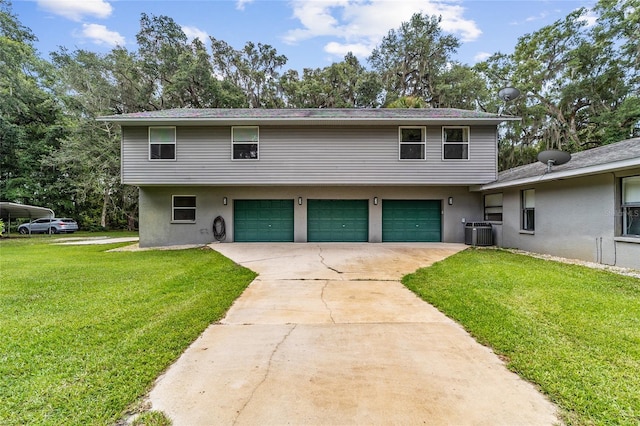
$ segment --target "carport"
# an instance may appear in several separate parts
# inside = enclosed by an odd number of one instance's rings
[[[9,202],[0,202],[0,218],[8,223],[6,228],[9,235],[10,233],[10,225],[12,219],[23,218],[28,218],[30,222],[34,219],[47,217],[51,218],[55,217],[54,211],[51,209],[43,207],[27,205]]]

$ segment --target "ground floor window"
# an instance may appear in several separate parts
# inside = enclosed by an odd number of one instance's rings
[[[484,221],[503,221],[503,193],[498,193],[496,194],[489,194],[485,195],[484,200]]]
[[[624,235],[635,236],[640,236],[640,176],[633,176],[622,179],[622,201],[623,231]]]
[[[521,193],[521,204],[522,208],[521,229],[527,231],[535,231],[535,190],[530,189],[528,190],[523,190]]]
[[[196,218],[196,197],[194,196],[174,195],[172,198],[172,222],[195,222]]]

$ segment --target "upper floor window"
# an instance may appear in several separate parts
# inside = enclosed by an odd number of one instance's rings
[[[426,157],[426,127],[399,127],[399,158],[402,160],[424,160]]]
[[[259,155],[259,130],[258,126],[244,126],[240,127],[232,127],[232,159],[246,159],[257,160]]]
[[[495,194],[491,194],[485,195],[484,200],[484,220],[489,221],[503,221],[503,193],[497,193]]]
[[[446,126],[442,128],[443,136],[442,135],[443,144],[443,160],[458,159],[469,159],[469,127],[465,126]]]
[[[149,127],[149,160],[176,160],[176,127]]]
[[[522,212],[521,229],[527,231],[535,231],[535,189],[530,189],[528,190],[523,190],[521,193],[521,208]]]
[[[172,198],[172,222],[195,222],[196,218],[196,196],[174,195]]]
[[[640,236],[640,176],[622,178],[622,198],[623,220],[623,229],[624,235],[635,236]]]

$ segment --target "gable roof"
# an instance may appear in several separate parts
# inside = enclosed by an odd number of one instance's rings
[[[449,108],[402,109],[388,108],[343,108],[275,109],[247,108],[222,109],[220,108],[204,109],[179,108],[157,111],[150,111],[98,117],[97,120],[134,125],[200,125],[204,124],[215,125],[248,124],[319,124],[323,125],[348,124],[365,125],[399,123],[419,123],[460,125],[465,124],[488,124],[495,125],[501,122],[519,120],[520,118],[489,113]]]
[[[496,181],[482,186],[480,190],[486,190],[518,186],[539,182],[555,180],[627,169],[636,167],[640,167],[640,138],[633,138],[627,140],[579,152],[573,153],[570,161],[564,164],[552,167],[551,173],[547,173],[547,165],[538,162],[514,168],[500,172]]]

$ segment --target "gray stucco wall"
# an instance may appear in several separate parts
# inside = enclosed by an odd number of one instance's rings
[[[480,220],[482,213],[481,193],[470,193],[467,186],[431,187],[416,187],[378,186],[356,187],[337,186],[321,187],[287,186],[262,187],[202,186],[160,187],[149,186],[140,188],[140,246],[147,247],[188,244],[206,244],[214,241],[212,230],[213,220],[218,216],[225,218],[227,238],[225,242],[233,242],[233,200],[238,199],[294,199],[294,238],[296,242],[306,242],[307,228],[307,199],[369,199],[369,241],[373,243],[382,241],[382,199],[429,200],[441,200],[443,208],[442,225],[442,242],[464,242],[464,225],[461,220]],[[189,195],[197,197],[196,223],[171,223],[171,211],[172,195]],[[303,197],[303,204],[298,206],[297,197]],[[447,205],[448,197],[453,197],[453,205]],[[373,204],[373,197],[378,197],[379,205]],[[227,197],[228,205],[223,205],[223,197]]]
[[[640,169],[619,174],[609,173],[505,189],[503,193],[503,222],[494,224],[497,244],[501,246],[606,264],[640,269],[640,238],[620,238],[621,220],[620,207],[620,176],[640,173]],[[521,230],[521,191],[525,189],[535,189],[535,232],[529,233]],[[485,193],[494,193],[502,191],[494,190]]]
[[[482,184],[495,180],[497,175],[497,153],[496,126],[474,126],[470,127],[469,160],[442,160],[442,126],[427,126],[426,131],[426,160],[399,160],[399,126],[387,125],[370,126],[259,126],[259,160],[231,160],[231,126],[184,126],[176,128],[176,160],[149,160],[148,127],[123,126],[122,155],[122,183],[139,186],[154,185],[406,185],[461,185]]]

